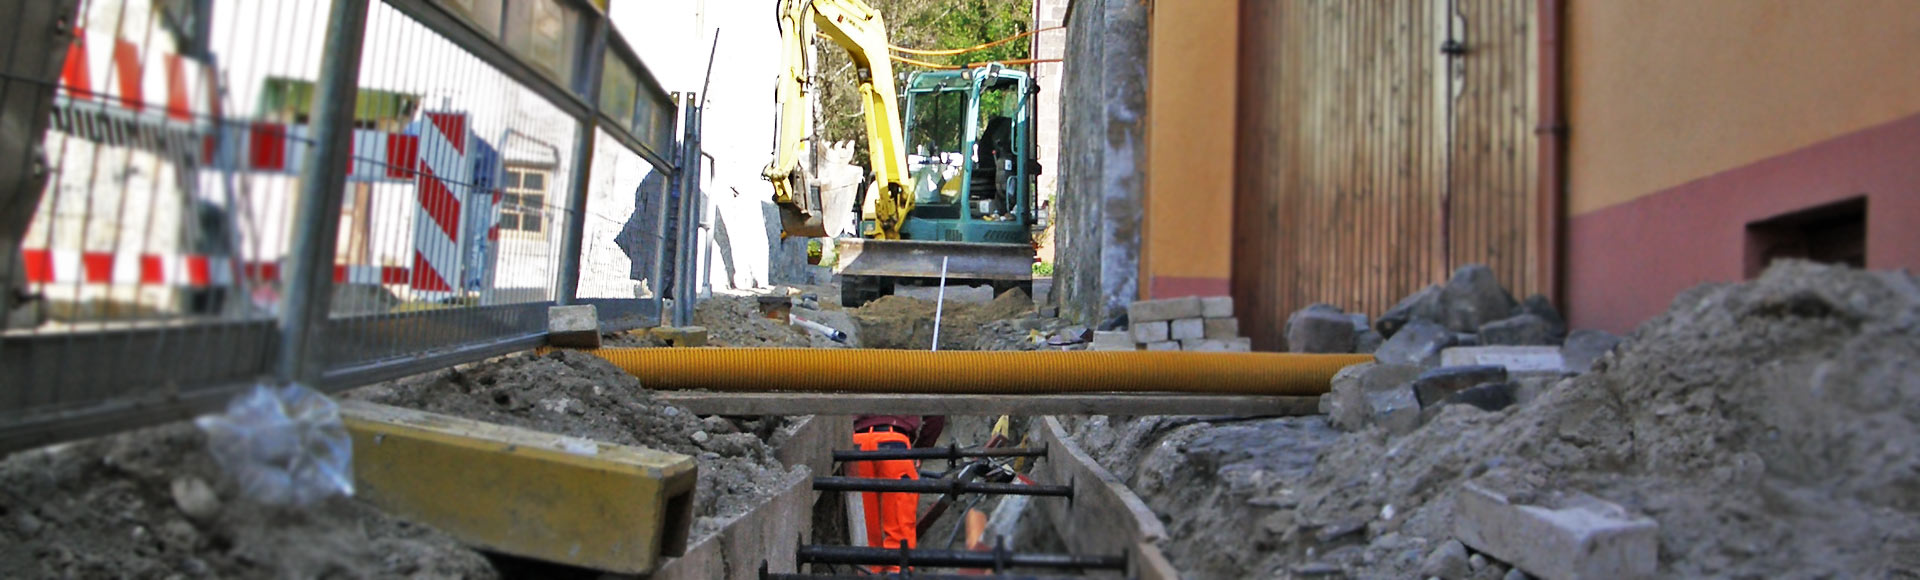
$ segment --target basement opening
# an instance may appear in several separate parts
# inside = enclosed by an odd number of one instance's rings
[[[1857,268],[1865,268],[1866,246],[1867,201],[1864,195],[1813,207],[1749,223],[1747,227],[1746,278],[1755,278],[1776,259],[1795,258],[1833,264],[1842,264]]]

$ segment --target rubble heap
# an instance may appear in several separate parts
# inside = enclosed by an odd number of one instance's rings
[[[1703,285],[1676,298],[1668,312],[1645,323],[1616,347],[1594,357],[1585,375],[1573,334],[1564,340],[1560,372],[1539,371],[1529,363],[1446,365],[1447,355],[1381,363],[1343,374],[1348,402],[1364,400],[1367,418],[1340,435],[1318,417],[1225,423],[1152,417],[1101,426],[1102,418],[1081,425],[1080,440],[1133,487],[1170,526],[1169,557],[1191,577],[1304,576],[1487,578],[1520,577],[1895,577],[1920,573],[1920,456],[1911,450],[1920,422],[1920,283],[1904,272],[1871,272],[1786,261],[1750,283]],[[1483,339],[1489,323],[1523,316],[1497,309],[1466,314],[1439,309],[1383,325],[1397,337],[1422,322],[1476,324]],[[1514,385],[1505,404],[1460,396],[1483,385]],[[1412,410],[1371,403],[1384,390]],[[1308,467],[1301,450],[1318,450]]]

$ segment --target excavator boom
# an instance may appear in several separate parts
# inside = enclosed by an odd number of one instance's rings
[[[775,158],[763,174],[773,185],[775,200],[781,214],[783,233],[788,236],[825,237],[822,202],[812,191],[800,163],[800,147],[805,137],[808,114],[807,57],[815,28],[847,50],[857,70],[873,178],[878,187],[875,201],[875,229],[868,234],[873,239],[901,240],[900,229],[914,202],[907,186],[905,144],[885,25],[880,13],[860,0],[783,0],[779,19],[782,37],[783,65],[776,92],[779,110]]]

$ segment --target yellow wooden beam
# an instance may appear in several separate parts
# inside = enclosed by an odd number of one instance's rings
[[[340,411],[353,440],[354,468],[359,498],[397,516],[438,529],[466,543],[502,553],[621,573],[644,573],[654,569],[664,557],[684,553],[692,517],[696,465],[692,457],[644,448],[599,442],[358,401],[346,401]]]

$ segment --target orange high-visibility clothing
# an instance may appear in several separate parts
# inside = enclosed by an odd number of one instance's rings
[[[919,494],[862,492],[868,546],[898,549],[903,544],[910,549],[917,547],[917,533]],[[910,460],[886,460],[882,461],[855,461],[844,464],[850,477],[918,480],[917,462]],[[905,449],[911,447],[907,434],[883,430],[854,433],[853,441],[860,450]],[[897,567],[875,567],[883,572],[897,571]]]

